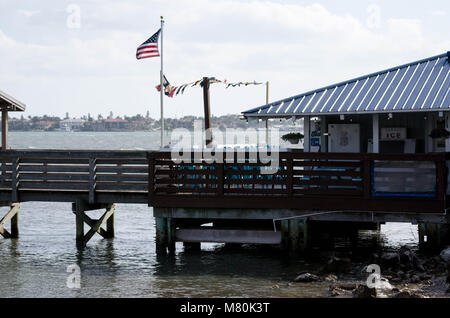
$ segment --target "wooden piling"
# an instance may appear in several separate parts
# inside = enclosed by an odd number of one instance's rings
[[[75,211],[74,211],[76,219],[76,241],[77,247],[84,247],[84,216],[83,203],[80,199],[75,202]]]
[[[448,224],[419,223],[418,227],[419,237],[419,248],[423,251],[430,251],[430,252],[438,250],[450,243],[450,225]]]
[[[14,238],[18,238],[19,236],[19,211],[17,211],[11,219],[11,237]]]
[[[309,238],[307,219],[291,219],[287,221],[289,224],[288,228],[289,244],[288,244],[290,252],[296,253],[297,252],[302,252],[306,250],[309,244]]]
[[[112,238],[115,236],[114,223],[114,214],[113,212],[107,220],[106,227],[106,238]]]
[[[167,250],[166,249],[167,247],[168,237],[167,218],[161,218],[157,217],[156,219],[155,217],[155,241],[156,253],[159,254],[165,254]]]
[[[167,234],[168,240],[167,245],[169,253],[174,253],[176,249],[176,236],[175,238],[176,233],[176,229],[175,220],[171,218],[168,218],[167,223],[167,228],[168,236]]]
[[[289,242],[289,220],[281,220],[280,223],[280,228],[282,235],[282,244],[281,242],[282,247],[284,250],[288,250],[289,248],[290,243]]]

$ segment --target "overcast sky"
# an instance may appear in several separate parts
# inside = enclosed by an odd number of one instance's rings
[[[450,51],[450,3],[446,0],[411,1],[403,0],[302,1],[174,0],[120,1],[94,0],[73,1],[52,0],[0,0],[0,89],[27,104],[25,116],[48,114],[63,116],[68,111],[71,117],[86,115],[108,114],[110,110],[116,115],[145,114],[148,109],[152,117],[159,118],[159,95],[155,88],[159,81],[160,58],[135,60],[136,48],[159,28],[161,15],[165,17],[164,42],[164,71],[169,81],[175,86],[209,76],[230,81],[270,81],[270,97],[272,101],[386,68]],[[264,104],[266,88],[262,85],[227,89],[215,83],[211,89],[211,110],[213,115],[231,114]],[[181,117],[185,115],[203,115],[202,90],[197,87],[185,90],[184,95],[165,99],[165,117]]]

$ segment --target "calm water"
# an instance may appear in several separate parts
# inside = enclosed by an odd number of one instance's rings
[[[288,286],[289,281],[300,271],[316,269],[319,264],[309,260],[288,258],[276,248],[245,246],[239,250],[230,250],[219,244],[203,244],[201,253],[185,253],[181,244],[173,257],[156,257],[154,249],[154,222],[151,208],[144,205],[118,205],[115,216],[116,238],[107,241],[96,234],[83,251],[75,249],[75,220],[69,203],[23,203],[20,213],[20,238],[16,240],[0,239],[0,280],[2,284],[0,297],[232,297],[310,297],[325,296],[328,288],[328,283],[316,283],[299,286]],[[81,149],[157,149],[159,141],[159,132],[95,133],[72,133],[10,132],[10,144],[12,148]],[[406,244],[417,245],[417,226],[406,224],[391,224],[382,225],[382,234],[376,237],[379,245],[394,247]],[[68,276],[67,265],[78,264],[81,269],[81,290],[69,289],[66,284]],[[361,244],[373,242],[373,233],[361,233]],[[6,208],[1,208],[0,214],[6,213]]]

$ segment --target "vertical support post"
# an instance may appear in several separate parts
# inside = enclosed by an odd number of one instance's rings
[[[433,129],[434,127],[435,118],[434,114],[430,112],[431,113],[426,113],[427,118],[425,134],[425,152],[428,153],[434,152],[434,141],[429,135]]]
[[[18,196],[19,176],[19,159],[20,158],[14,157],[12,161],[11,181],[12,185],[11,186],[11,201],[14,202],[18,202]]]
[[[114,213],[112,213],[109,217],[106,222],[106,238],[114,238],[115,234],[114,225]],[[108,207],[109,210],[112,207]]]
[[[208,77],[203,77],[203,82],[202,80],[203,88],[203,92],[204,110],[205,132],[206,136],[205,141],[206,139],[206,147],[211,147],[212,141],[211,123],[210,104],[210,98],[209,89],[210,85]]]
[[[76,200],[75,204],[75,208],[76,224],[76,241],[77,247],[84,247],[84,205],[82,201],[83,200]]]
[[[2,110],[2,150],[7,150],[8,148],[8,111],[6,110]]]
[[[92,158],[90,158],[89,161],[89,204],[94,204],[95,202],[95,197],[96,177],[96,159]]]
[[[290,219],[289,222],[289,241],[290,251],[294,253],[296,252],[303,251],[308,247],[309,243],[309,237],[307,219]]]
[[[293,220],[289,220],[289,233],[290,251],[293,252],[298,252],[298,251],[300,247],[300,228],[299,220],[297,219],[291,219]]]
[[[311,137],[310,128],[310,116],[304,116],[304,140],[303,144],[304,152],[310,152],[310,135]]]
[[[11,238],[18,238],[19,236],[19,211],[17,211],[13,217],[11,219]]]
[[[167,218],[162,218],[157,217],[155,220],[156,235],[155,239],[156,249],[157,254],[165,254],[167,250],[166,251],[168,240],[168,233]]]
[[[282,220],[280,221],[281,233],[282,237],[281,242],[282,247],[284,250],[288,250],[290,245],[289,240],[289,220]]]
[[[169,253],[174,253],[176,249],[176,239],[175,235],[176,229],[175,220],[171,218],[168,218],[167,221],[168,242],[167,244]]]
[[[265,121],[265,126],[266,130],[265,135],[266,145],[269,145],[269,119],[267,116],[267,119]],[[269,81],[267,81],[266,84],[266,104],[269,104]]]
[[[443,160],[435,161],[436,171],[436,193],[437,197],[442,203],[442,208],[445,209],[446,184],[447,177],[446,170],[446,163],[444,155],[442,159]]]
[[[224,163],[222,162],[220,162],[216,164],[216,168],[217,188],[217,195],[219,196],[223,196],[224,192]],[[223,160],[225,159],[224,157]]]
[[[372,117],[372,141],[373,147],[372,152],[375,153],[379,153],[379,115],[377,114],[373,114]]]
[[[419,247],[422,251],[427,252],[432,252],[438,250],[449,243],[450,243],[450,225],[448,224],[419,223],[418,227],[419,233]]]
[[[148,202],[149,206],[151,206],[153,197],[154,195],[154,178],[155,174],[154,157],[152,153],[149,153],[148,156]]]
[[[320,120],[321,132],[321,137],[320,152],[328,152],[328,136],[326,135],[327,131],[327,117],[325,116],[321,116]]]
[[[371,195],[371,184],[372,180],[371,172],[372,162],[369,158],[364,158],[363,161],[363,195],[365,199],[369,199]]]
[[[287,174],[286,192],[288,197],[291,197],[293,193],[293,160],[292,153],[288,151],[286,160],[287,168],[286,166],[287,170],[286,172]]]

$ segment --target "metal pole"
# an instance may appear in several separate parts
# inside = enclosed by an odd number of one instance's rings
[[[160,79],[160,101],[161,121],[161,148],[165,147],[164,146],[164,124],[163,103],[164,90],[163,79],[163,29],[164,21],[162,15],[161,18],[161,32],[160,36],[161,40],[160,47],[161,52],[160,57],[161,62]]]
[[[5,109],[3,110],[2,111],[2,150],[7,150],[8,148],[8,111],[9,110]]]
[[[268,146],[269,142],[269,118],[267,118],[266,121],[265,126],[266,124],[266,143]],[[266,85],[266,104],[270,103],[269,102],[269,83],[267,80]]]

